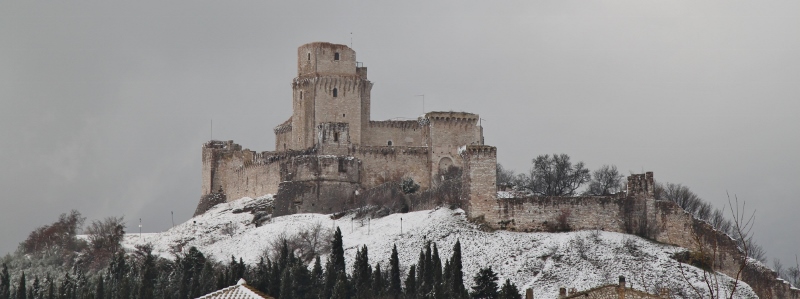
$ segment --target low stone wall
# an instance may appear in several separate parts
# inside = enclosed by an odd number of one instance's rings
[[[619,232],[625,232],[624,215],[624,207],[626,198],[608,196],[566,197],[539,196],[535,197],[498,199],[492,211],[485,211],[484,220],[496,228],[504,228],[522,231],[548,231],[559,222],[559,217],[563,217],[570,229],[575,230],[599,230]]]

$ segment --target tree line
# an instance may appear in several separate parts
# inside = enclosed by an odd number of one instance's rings
[[[346,299],[386,298],[435,299],[466,298],[517,299],[521,297],[516,286],[508,280],[500,287],[497,282],[498,277],[491,267],[483,268],[474,276],[472,289],[467,290],[464,284],[460,240],[455,243],[452,256],[442,262],[436,243],[428,242],[420,251],[418,263],[410,266],[406,273],[401,273],[397,249],[393,248],[388,267],[382,267],[380,263],[370,264],[367,246],[358,248],[350,275],[346,271],[341,230],[337,228],[330,242],[331,252],[324,267],[319,256],[313,259],[313,264],[308,264],[292,250],[285,239],[277,250],[274,260],[268,257],[262,258],[256,265],[248,265],[232,256],[230,262],[225,264],[211,260],[194,247],[170,260],[155,256],[150,245],[137,246],[135,252],[126,255],[122,250],[115,253],[106,268],[95,272],[86,272],[77,266],[58,279],[47,275],[40,279],[37,274],[31,282],[24,272],[12,281],[5,262],[0,270],[0,299],[108,299],[195,298],[234,284],[241,278],[246,280],[251,287],[276,298],[309,299],[325,298]]]

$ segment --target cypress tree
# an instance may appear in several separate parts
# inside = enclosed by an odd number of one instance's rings
[[[450,262],[451,261],[446,259],[443,274],[442,281],[440,289],[443,295],[438,297],[442,298],[457,298],[453,295],[452,288],[452,268]]]
[[[417,298],[416,273],[416,265],[411,265],[406,279],[405,281],[406,293],[405,291],[406,297],[407,298]]]
[[[277,260],[276,262],[270,262],[270,279],[269,290],[268,294],[273,297],[280,298],[281,276],[281,271],[279,267]]]
[[[258,290],[264,293],[268,293],[269,278],[269,274],[267,265],[265,262],[263,257],[261,257],[258,264],[256,265],[254,281],[255,282],[251,285]]]
[[[517,287],[515,284],[511,283],[509,279],[507,279],[501,288],[501,289],[498,295],[498,299],[521,299],[521,296]]]
[[[295,262],[292,268],[292,273],[291,277],[292,285],[291,290],[292,298],[299,299],[312,299],[317,297],[313,293],[313,285],[311,275],[306,265],[299,261]]]
[[[347,299],[351,298],[349,293],[350,293],[348,282],[346,277],[344,273],[339,273],[336,280],[335,286],[332,291],[331,299]]]
[[[400,274],[398,253],[395,244],[393,248],[390,260],[389,286],[390,295],[394,298],[398,298],[401,291],[401,281]]]
[[[27,296],[31,299],[41,299],[42,293],[42,291],[39,278],[38,277],[36,274],[31,288],[31,292],[30,296]]]
[[[337,227],[331,246],[331,256],[330,260],[332,261],[333,269],[338,273],[345,273],[345,265],[343,245],[342,235],[341,231],[339,227]]]
[[[0,299],[10,299],[10,291],[11,287],[10,282],[10,277],[7,266],[4,262],[2,265],[2,269],[0,272]]]
[[[25,274],[23,270],[17,288],[17,299],[27,299],[26,292],[27,291]]]
[[[363,246],[362,249],[358,250],[355,258],[353,272],[353,284],[355,291],[356,298],[372,298],[371,289],[371,280],[372,270],[368,258],[368,250],[366,246]]]
[[[386,284],[381,269],[379,262],[375,267],[372,277],[372,285],[371,289],[374,297],[381,298],[386,294],[385,291]]]
[[[441,284],[443,276],[442,271],[442,265],[438,250],[436,243],[433,243],[433,252],[431,257],[431,261],[433,269],[433,280],[436,285]]]
[[[429,296],[433,289],[434,281],[434,272],[435,274],[434,264],[432,258],[432,251],[431,244],[429,241],[426,245],[424,257],[424,272],[420,283],[421,297]]]
[[[481,268],[477,274],[473,277],[474,284],[472,293],[470,294],[471,298],[476,299],[497,299],[498,297],[497,275],[493,271],[491,267],[485,268]]]
[[[460,240],[457,240],[453,248],[453,254],[450,261],[451,271],[450,275],[452,280],[450,283],[452,296],[456,298],[466,298],[468,295],[467,291],[464,285],[463,276],[463,269],[462,262],[461,247]]]
[[[312,288],[310,292],[314,298],[318,298],[321,294],[322,288],[324,285],[324,273],[321,265],[320,256],[316,256],[314,264],[311,273],[311,284]]]

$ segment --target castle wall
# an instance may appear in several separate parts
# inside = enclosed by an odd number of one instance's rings
[[[421,126],[419,120],[407,120],[403,121],[370,121],[368,126],[362,138],[362,144],[370,146],[387,146],[390,140],[393,146],[413,146],[418,147],[423,146],[427,146],[429,135],[427,126]]]
[[[459,147],[466,145],[482,145],[481,128],[477,125],[479,119],[477,114],[458,112],[430,112],[425,115],[429,122],[429,145],[431,148],[431,162],[430,167],[431,175],[434,180],[435,185],[440,178],[439,173],[445,170],[450,166],[463,167],[461,157],[458,152]]]
[[[590,230],[594,229],[618,232],[625,232],[625,227],[622,220],[624,215],[624,199],[610,196],[572,197],[538,196],[534,197],[499,199],[492,205],[481,205],[485,212],[485,221],[491,225],[500,228],[511,228],[521,231],[548,231],[550,226],[557,225],[557,218],[563,214],[566,215],[567,223],[572,230]]]
[[[473,218],[482,217],[491,217],[494,205],[497,201],[496,170],[497,161],[496,154],[496,148],[491,146],[475,145],[470,145],[462,148],[459,155],[464,161],[462,179],[462,196],[466,203],[466,209],[468,214]]]
[[[423,190],[429,188],[431,179],[428,164],[428,148],[423,147],[367,146],[353,147],[350,154],[361,161],[363,172],[361,183],[363,188],[368,189],[387,182],[396,181],[405,177],[411,177],[414,181],[418,183]]]

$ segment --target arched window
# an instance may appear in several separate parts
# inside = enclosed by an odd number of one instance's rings
[[[394,143],[390,140],[387,142],[388,146],[392,146],[393,144]]]
[[[337,51],[334,55],[334,60],[338,61],[340,59],[340,55]]]
[[[335,88],[333,90],[333,97],[338,97],[338,90],[339,89]]]
[[[308,53],[307,56],[307,60],[311,61],[310,60],[310,53]]]
[[[302,99],[303,99],[303,91],[300,91],[299,98]]]

